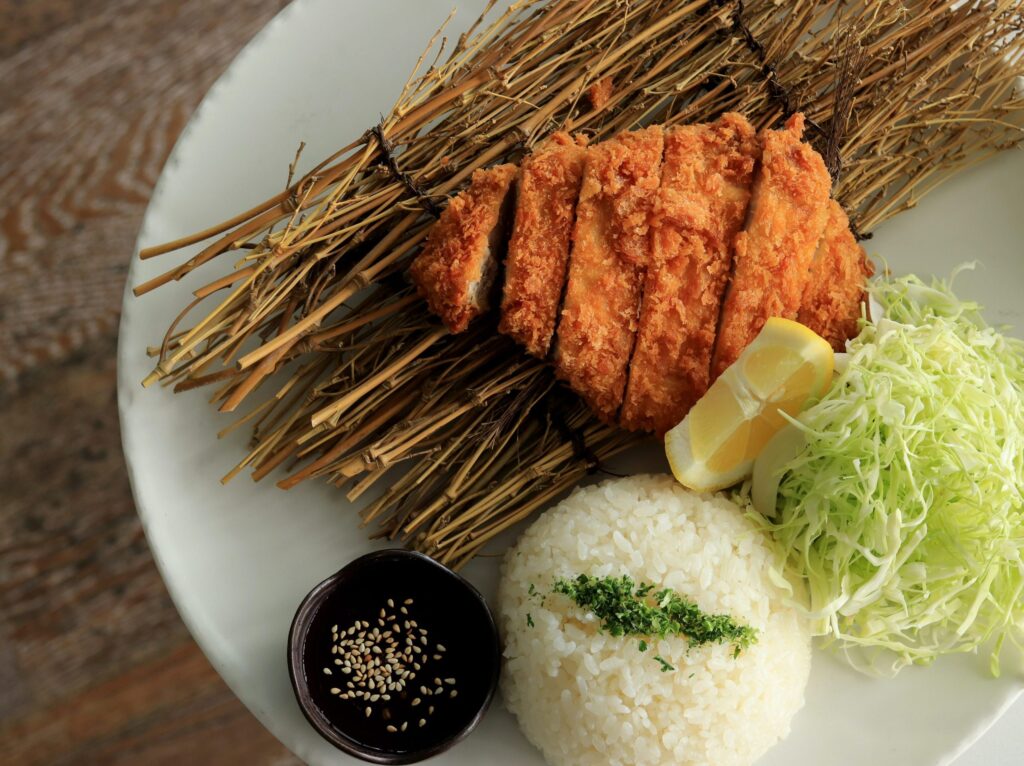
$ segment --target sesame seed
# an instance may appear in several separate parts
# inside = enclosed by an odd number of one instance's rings
[[[338,625],[335,624],[331,629],[331,632],[336,634],[338,630]]]
[[[380,699],[380,695],[378,694],[374,694],[370,696],[370,700],[371,702],[375,702],[379,700]]]
[[[372,708],[369,706],[367,706],[364,711],[366,717],[370,717],[372,712]]]
[[[412,598],[406,598],[403,603],[406,605],[412,605],[414,602]]]
[[[421,698],[417,697],[412,700],[411,705],[412,706],[418,706],[421,702]]]
[[[389,608],[394,608],[394,603],[393,599],[389,598],[388,600],[387,598],[387,604]]]
[[[325,667],[323,670],[324,674],[328,675],[332,675],[331,671],[330,669]]]
[[[406,731],[408,724],[408,722],[403,722],[400,727],[402,732]]]
[[[388,732],[394,733],[398,731],[397,730],[396,727],[392,725],[388,725],[386,728]]]
[[[457,690],[455,690],[453,689],[450,693],[450,698],[455,698],[457,695]]]
[[[436,647],[439,652],[443,652],[447,651],[445,646],[441,644],[437,644]]]
[[[438,695],[442,694],[444,690],[443,687],[439,686],[435,689],[434,693]]]
[[[429,706],[428,709],[428,714],[431,715],[433,714],[435,709],[434,706]]]
[[[400,613],[404,615],[408,615],[408,611],[405,606],[401,606],[403,607],[400,607]]]
[[[335,695],[339,694],[341,690],[337,687],[333,687],[330,689],[330,693]]]
[[[442,656],[440,654],[436,654],[431,657],[436,661],[442,659]]]

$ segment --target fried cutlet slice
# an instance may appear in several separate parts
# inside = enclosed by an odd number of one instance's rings
[[[521,165],[516,198],[514,223],[505,264],[505,282],[499,331],[511,337],[537,358],[546,358],[549,349],[565,280],[577,199],[580,191],[584,165],[586,138],[575,139],[564,132],[557,132],[540,145]]]
[[[555,370],[602,420],[613,422],[621,403],[626,383],[627,369],[636,331],[643,276],[649,257],[649,214],[658,190],[664,133],[660,126],[624,133],[588,149],[573,235],[566,293],[558,324]]]
[[[666,132],[660,188],[651,221],[652,258],[646,275],[638,331],[620,423],[626,429],[654,431],[660,435],[678,423],[708,388],[712,354],[721,302],[732,259],[732,244],[746,218],[756,161],[761,151],[753,128],[744,117],[730,112],[714,123],[679,127]]]
[[[810,270],[809,280],[803,295],[797,319],[829,342],[835,351],[844,351],[846,341],[856,336],[859,330],[858,321],[861,316],[861,302],[866,301],[865,284],[874,271],[873,265],[851,231],[848,218],[841,205],[832,199],[829,204],[829,217]]]
[[[712,363],[712,381],[734,362],[762,328],[768,317],[796,318],[809,277],[809,269],[827,220],[831,180],[821,156],[801,140],[805,118],[798,112],[788,120],[783,130],[765,130],[759,134],[763,156],[756,176],[746,228],[735,239],[733,276],[726,291]]]
[[[471,320],[488,310],[491,288],[498,271],[499,257],[505,238],[505,226],[514,183],[518,170],[513,163],[474,171],[469,187],[454,197],[431,229],[426,244],[411,266],[411,277],[429,307],[453,334],[465,331]]]

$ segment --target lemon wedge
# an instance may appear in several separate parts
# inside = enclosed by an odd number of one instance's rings
[[[762,330],[736,361],[717,379],[684,419],[665,435],[665,450],[673,474],[680,483],[697,491],[714,491],[733,485],[750,475],[755,459],[766,444],[787,422],[781,413],[796,416],[811,397],[821,397],[831,383],[835,357],[829,343],[805,326],[794,321],[774,317],[768,319]]]

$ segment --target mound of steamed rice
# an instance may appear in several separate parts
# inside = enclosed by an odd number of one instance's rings
[[[722,766],[749,764],[789,733],[792,716],[802,707],[810,666],[810,636],[804,621],[785,602],[786,594],[767,577],[773,560],[760,531],[728,499],[691,493],[667,476],[638,476],[580,489],[533,524],[505,557],[499,597],[500,625],[505,643],[502,688],[506,704],[517,717],[523,732],[553,766],[660,766],[690,764]],[[730,644],[689,648],[681,636],[656,640],[642,653],[636,638],[612,636],[599,630],[599,621],[563,595],[550,592],[554,579],[579,575],[629,577],[674,589],[710,613],[724,613],[759,630],[758,642],[735,659]],[[654,655],[663,657],[676,671],[663,672]]]

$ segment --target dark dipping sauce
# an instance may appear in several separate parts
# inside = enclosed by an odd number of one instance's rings
[[[370,554],[357,559],[313,590],[300,607],[293,622],[289,645],[289,660],[293,686],[304,714],[322,736],[352,755],[377,763],[411,763],[444,751],[468,734],[484,714],[496,687],[501,658],[494,620],[482,596],[463,578],[424,555],[399,549]],[[346,673],[336,660],[365,667],[365,657],[377,657],[384,666],[389,643],[398,662],[387,682],[398,682],[398,669],[411,672],[402,689],[373,690],[356,680],[359,670]],[[350,643],[372,640],[381,652],[356,650]],[[341,698],[356,691],[383,695],[374,702],[361,696]]]

